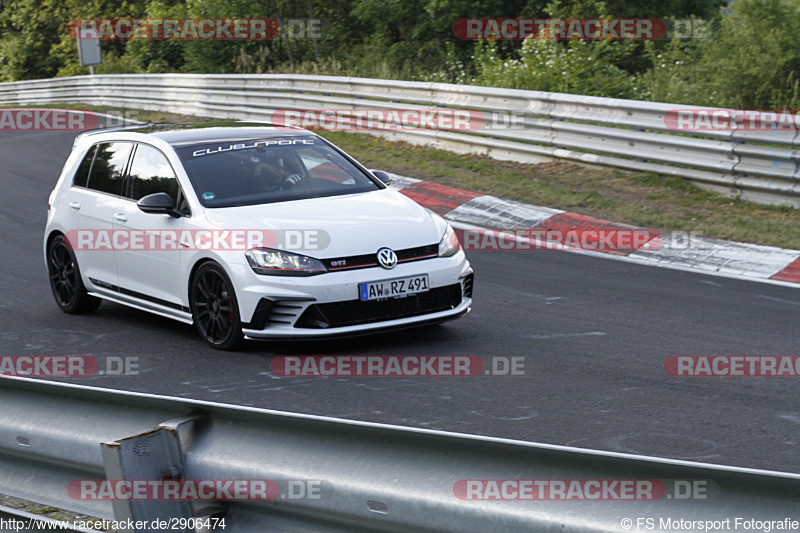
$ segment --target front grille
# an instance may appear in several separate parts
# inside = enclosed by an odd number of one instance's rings
[[[356,300],[312,305],[307,309],[296,323],[294,327],[320,329],[334,327],[342,327],[404,318],[448,310],[456,307],[462,302],[462,287],[460,283],[448,286],[434,289],[427,292],[396,299],[365,301]]]
[[[377,255],[377,250],[375,253],[344,257],[327,259],[323,259],[322,262],[329,271],[339,271],[373,267],[378,266]],[[431,258],[438,256],[438,244],[435,244],[395,251],[398,258],[398,263],[408,262]]]
[[[438,244],[396,251],[396,254],[398,258],[398,262],[405,262],[433,256],[438,256]]]

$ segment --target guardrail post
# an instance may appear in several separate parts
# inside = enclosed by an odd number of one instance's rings
[[[800,182],[800,150],[798,150],[798,146],[800,146],[800,129],[795,131],[795,135],[792,141],[793,156],[795,167],[792,179],[796,183]]]
[[[101,448],[107,480],[116,483],[120,480],[186,480],[186,472],[182,440],[189,441],[193,431],[194,424],[201,416],[188,416],[164,423],[154,430],[121,439],[111,443],[101,443]],[[188,519],[203,514],[211,514],[219,509],[204,509],[205,512],[197,513],[191,501],[181,500],[172,500],[162,501],[138,499],[135,494],[128,499],[113,500],[112,505],[116,521],[153,522],[167,518],[178,519]],[[156,531],[159,527],[148,527],[143,529],[134,529],[138,532]],[[178,531],[195,531],[187,528]]]

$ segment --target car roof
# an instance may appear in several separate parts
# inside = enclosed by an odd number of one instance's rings
[[[291,126],[276,126],[269,123],[238,121],[213,121],[211,122],[201,122],[177,124],[148,124],[91,130],[81,134],[79,137],[117,132],[134,133],[149,135],[160,139],[176,147],[215,142],[232,142],[279,136],[286,137],[306,136],[312,134],[307,130]]]

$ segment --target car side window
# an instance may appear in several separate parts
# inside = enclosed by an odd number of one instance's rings
[[[136,201],[147,195],[162,192],[167,193],[172,199],[174,204],[179,207],[179,185],[175,174],[167,158],[157,149],[145,144],[139,144],[134,155],[130,170],[126,197]]]
[[[89,174],[96,151],[98,145],[94,145],[89,150],[82,160],[74,177],[73,184],[75,186],[86,187],[88,182]]]
[[[130,142],[112,142],[98,145],[88,180],[88,188],[102,192],[117,195],[121,194],[122,183],[125,169],[132,146]]]

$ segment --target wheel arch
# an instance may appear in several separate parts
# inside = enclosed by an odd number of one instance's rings
[[[224,270],[225,270],[223,266],[219,262],[212,258],[206,257],[202,257],[195,262],[191,269],[188,277],[187,284],[185,288],[187,296],[187,301],[191,309],[191,290],[194,279],[197,272],[204,264],[212,263],[215,264]]]
[[[57,229],[53,229],[47,236],[45,243],[45,255],[50,247],[54,239],[59,236],[62,236],[66,238],[64,233]]]

